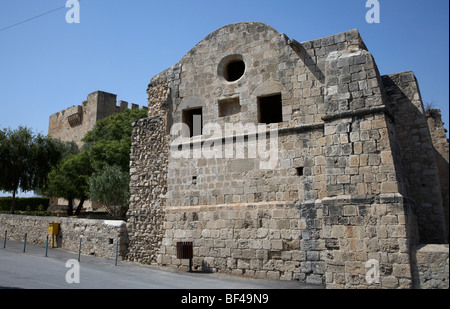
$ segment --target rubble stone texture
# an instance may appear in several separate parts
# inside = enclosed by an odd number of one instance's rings
[[[445,135],[430,134],[416,78],[411,71],[381,77],[375,62],[356,29],[320,39],[300,43],[262,23],[244,22],[226,26],[213,32],[200,42],[176,64],[152,78],[149,85],[149,118],[135,122],[130,166],[131,178],[131,196],[127,225],[129,236],[128,260],[187,268],[188,261],[176,258],[176,242],[192,240],[194,248],[193,268],[258,278],[296,280],[309,283],[324,284],[329,288],[409,288],[420,285],[413,273],[411,258],[416,243],[448,243],[445,214],[449,202],[443,202],[441,185],[434,148],[437,143],[448,145]],[[259,122],[277,122],[277,165],[269,170],[261,168],[261,157],[251,151],[252,132],[237,133],[225,130],[227,124],[258,125]],[[169,134],[174,124],[188,123],[199,116],[203,127],[200,136]],[[230,142],[228,150],[222,148],[220,157],[195,156],[199,145],[212,145],[214,140],[219,144]],[[379,282],[367,282],[368,260],[379,262]],[[267,148],[272,127],[266,124],[257,136],[267,136]],[[190,157],[179,158],[173,154],[185,145]],[[221,132],[208,132],[204,129],[209,122],[221,127]],[[244,159],[237,156],[238,149],[244,149]]]

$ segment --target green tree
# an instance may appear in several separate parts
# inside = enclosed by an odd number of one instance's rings
[[[129,171],[130,151],[130,143],[125,139],[121,140],[103,141],[99,141],[94,144],[90,147],[88,151],[92,162],[93,167],[98,171],[102,170],[106,165],[117,165],[121,167],[123,171]]]
[[[55,165],[61,161],[65,154],[65,152],[70,151],[72,145],[64,143],[49,136],[44,136],[39,134],[35,137],[34,142],[31,146],[31,151],[33,160],[35,163],[33,177],[32,182],[33,186],[33,190],[38,190],[41,188],[45,187],[48,180],[48,174]]]
[[[77,145],[74,141],[60,141],[60,143],[62,150],[62,158],[65,158],[72,154],[76,154],[80,153],[80,151]]]
[[[129,192],[129,168],[132,128],[132,122],[147,117],[147,111],[143,110],[135,109],[112,115],[96,123],[94,129],[88,132],[83,139],[84,144],[83,150],[89,153],[92,166],[96,172],[91,178],[89,189],[89,196],[91,200],[105,205],[110,213],[117,216],[119,209],[125,210],[128,206]]]
[[[134,109],[136,110],[126,110],[125,112],[112,115],[96,123],[95,127],[84,136],[83,140],[84,144],[83,149],[89,151],[92,160],[92,164],[96,170],[101,171],[105,165],[117,165],[121,167],[123,171],[129,171],[129,159],[131,143],[132,126],[131,125],[133,121],[147,117],[147,110]]]
[[[129,174],[122,171],[121,167],[114,165],[113,166],[105,165],[102,170],[93,174],[89,181],[89,196],[91,200],[102,204],[106,206],[111,215],[118,216],[120,208],[126,208],[128,205],[130,195],[129,190]]]
[[[89,190],[89,179],[94,171],[92,167],[90,158],[88,153],[85,151],[78,154],[72,154],[67,157],[56,167],[49,173],[48,177],[49,181],[45,191],[47,195],[66,199],[69,203],[67,213],[69,216],[73,215],[74,200],[78,198],[79,202],[74,215],[79,215],[85,200],[88,198]]]
[[[68,150],[71,154],[62,163],[49,174],[49,184],[44,192],[49,196],[64,198],[69,201],[68,215],[73,215],[73,201],[76,199],[80,200],[75,212],[78,216],[84,202],[88,197],[107,206],[127,205],[127,197],[122,200],[117,198],[118,195],[128,193],[129,179],[128,175],[132,128],[132,122],[147,116],[147,111],[135,109],[112,115],[96,123],[94,129],[88,132],[83,139],[84,145],[79,153]],[[97,194],[101,191],[100,184],[89,186],[89,178],[94,177],[93,182],[106,174],[111,177],[105,181],[104,189],[109,187],[105,193],[115,197],[112,200],[104,196],[102,197]],[[116,182],[110,181],[117,175]],[[91,193],[91,189],[97,190]],[[92,176],[95,171],[95,176]]]
[[[14,214],[16,201],[15,197],[19,189],[25,192],[41,188],[46,185],[47,179],[47,175],[53,166],[59,162],[62,156],[62,150],[60,142],[48,136],[44,136],[40,134],[35,135],[32,130],[26,127],[20,126],[17,130],[5,129],[1,130],[0,137],[0,189],[12,193],[12,197],[11,213]]]

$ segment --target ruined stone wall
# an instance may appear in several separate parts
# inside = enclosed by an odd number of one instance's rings
[[[165,196],[167,188],[167,180],[168,146],[164,119],[160,116],[156,117],[139,120],[133,124],[132,147],[130,157],[130,200],[129,209],[127,213],[127,226],[129,238],[129,252],[127,258],[132,261],[137,261],[145,263],[153,263],[157,262],[166,223],[165,220]]]
[[[127,214],[127,228],[129,232],[129,252],[127,258],[132,261],[147,263],[159,263],[164,232],[167,224],[165,217],[165,212],[169,156],[168,127],[167,123],[170,118],[168,114],[170,85],[168,81],[167,72],[163,72],[152,79],[147,90],[148,96],[148,118],[139,120],[133,124],[132,142],[130,156],[130,202]]]

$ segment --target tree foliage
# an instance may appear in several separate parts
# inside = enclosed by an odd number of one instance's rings
[[[75,211],[75,215],[79,215],[84,202],[88,198],[89,190],[89,186],[88,181],[94,171],[92,167],[90,158],[87,152],[83,152],[76,154],[71,154],[67,157],[56,167],[48,174],[49,182],[45,192],[47,195],[66,199],[69,203],[68,212],[68,216],[73,215],[73,203],[76,198],[80,201]]]
[[[37,190],[45,186],[47,182],[47,175],[53,166],[61,160],[63,147],[62,143],[48,136],[44,136],[41,134],[35,134],[31,129],[21,126],[17,130],[6,129],[0,130],[0,189],[12,193],[13,198],[12,200],[11,213],[15,212],[15,196],[19,189],[25,192],[33,190]]]
[[[121,113],[114,114],[96,123],[94,129],[88,132],[83,139],[84,144],[90,144],[95,143],[99,141],[105,141],[120,140],[125,138],[131,140],[132,128],[131,123],[137,120],[147,117],[147,111],[142,109],[136,109],[132,110],[127,110]]]
[[[84,202],[88,198],[108,206],[127,206],[129,195],[128,191],[129,181],[128,175],[132,128],[132,122],[147,116],[147,112],[143,110],[128,110],[122,113],[112,115],[96,123],[95,127],[83,138],[84,145],[79,153],[72,151],[57,167],[53,169],[49,175],[50,182],[45,192],[48,196],[60,197],[69,201],[68,215],[73,215],[73,201],[76,199],[80,201],[74,214],[78,215]]]
[[[130,193],[129,192],[129,174],[116,165],[111,166],[105,165],[103,169],[93,174],[89,181],[89,185],[90,191],[89,196],[91,200],[105,205],[112,216],[118,216],[120,208],[128,205]]]
[[[89,151],[92,159],[92,163],[96,170],[102,170],[105,165],[117,165],[121,167],[123,171],[128,171],[129,167],[129,156],[131,144],[132,122],[142,118],[147,117],[147,110],[136,109],[134,110],[127,110],[122,113],[115,114],[104,119],[96,123],[94,129],[88,132],[83,139],[84,144],[83,149]]]

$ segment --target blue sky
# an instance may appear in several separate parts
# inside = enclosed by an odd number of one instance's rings
[[[414,72],[418,80],[424,103],[431,102],[442,111],[447,130],[449,121],[449,0],[379,0],[381,20],[380,24],[368,24],[365,19],[366,11],[366,0],[318,0],[314,1],[290,0],[269,1],[265,0],[190,1],[172,0],[157,1],[141,0],[81,0],[80,5],[80,24],[67,24],[65,18],[67,7],[0,32],[0,128],[24,125],[47,135],[49,115],[73,105],[78,105],[93,91],[100,90],[117,94],[119,99],[142,105],[148,104],[146,90],[151,77],[176,63],[193,47],[207,35],[217,29],[228,24],[243,21],[257,21],[267,23],[278,31],[300,42],[316,39],[352,29],[358,28],[369,50],[374,56],[381,74],[389,74],[409,70]],[[66,0],[0,0],[0,29],[65,5]]]
[[[366,11],[365,0],[269,1],[261,0],[191,1],[171,0],[160,1],[138,0],[81,0],[80,5],[80,24],[68,24],[65,20],[67,8],[62,9],[0,32],[0,127],[16,128],[21,123],[47,135],[49,115],[73,105],[78,105],[93,91],[100,90],[118,94],[118,99],[143,105],[147,103],[146,89],[151,77],[179,61],[181,57],[207,35],[222,26],[239,21],[259,21],[269,24],[277,30],[300,42],[319,38],[355,28],[359,30],[369,50],[374,56],[381,74],[387,74],[411,70],[417,75],[424,102],[432,102],[441,109],[447,129],[449,120],[448,104],[449,100],[449,0],[379,0],[381,17],[380,24],[368,24],[365,20]],[[0,29],[64,5],[67,0],[1,0],[0,5]]]

